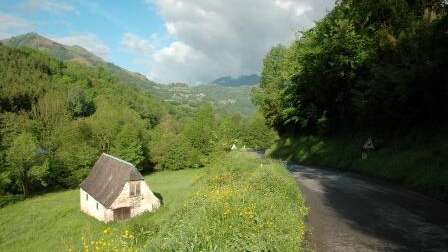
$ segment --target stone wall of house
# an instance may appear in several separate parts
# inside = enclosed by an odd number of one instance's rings
[[[94,217],[99,220],[106,222],[114,221],[114,216],[113,209],[125,207],[130,207],[130,213],[131,217],[133,217],[147,211],[153,211],[160,207],[160,201],[153,193],[145,182],[146,181],[140,181],[140,196],[130,196],[130,184],[128,181],[125,185],[119,196],[117,198],[112,204],[109,208],[104,207],[101,203],[97,202],[94,198],[82,189],[80,189],[80,201],[81,211]],[[86,199],[86,195],[88,195],[88,199]]]
[[[80,189],[80,203],[81,211],[94,217],[99,220],[107,222],[105,213],[107,209],[100,203],[98,202],[90,195],[82,189]]]
[[[135,202],[135,207],[131,209],[131,216],[135,216],[147,211],[153,211],[160,207],[160,201],[154,194],[150,189],[148,185],[143,181],[141,183],[141,199],[139,199],[139,202]]]
[[[160,201],[153,193],[148,186],[145,181],[140,181],[140,188],[141,194],[138,196],[130,196],[130,184],[128,181],[125,185],[122,191],[115,201],[112,204],[110,208],[113,209],[124,207],[130,207],[131,209],[130,215],[133,217],[147,211],[152,211],[156,209],[160,206]],[[113,218],[113,211],[112,213],[112,220]]]

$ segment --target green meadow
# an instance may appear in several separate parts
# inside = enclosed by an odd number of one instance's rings
[[[205,168],[174,171],[157,172],[144,177],[151,189],[163,199],[163,206],[155,213],[147,213],[127,221],[104,224],[80,212],[79,207],[79,190],[73,190],[44,194],[5,207],[0,209],[0,251],[169,251],[226,251],[271,250],[282,251],[299,250],[304,248],[304,217],[307,211],[295,182],[281,163],[268,159],[260,159],[249,153],[237,152],[226,154]]]
[[[73,190],[44,194],[0,209],[0,251],[61,251],[70,248],[80,249],[82,237],[95,238],[108,227],[116,229],[123,229],[138,223],[157,225],[162,223],[169,218],[170,212],[179,207],[193,188],[192,184],[204,174],[204,169],[195,169],[197,170],[164,171],[145,176],[146,181],[152,190],[163,196],[164,206],[154,213],[148,213],[128,221],[120,223],[105,224],[79,211],[79,190]]]

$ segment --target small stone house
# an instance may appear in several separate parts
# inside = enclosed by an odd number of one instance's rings
[[[160,201],[153,193],[138,170],[130,163],[107,154],[103,153],[96,162],[89,175],[80,185],[80,203],[81,211],[94,217],[99,220],[106,222],[128,219],[147,211],[153,211],[160,206]]]

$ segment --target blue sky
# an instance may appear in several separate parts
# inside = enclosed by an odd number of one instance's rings
[[[222,76],[260,73],[263,57],[271,47],[280,43],[288,44],[295,38],[297,31],[309,28],[333,7],[335,0],[156,0],[94,0],[0,0],[0,39],[28,32],[34,31],[61,43],[71,45],[77,44],[105,59],[129,70],[139,72],[160,83],[179,82],[194,84],[205,83]]]

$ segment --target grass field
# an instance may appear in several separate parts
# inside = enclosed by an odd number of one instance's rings
[[[157,212],[144,214],[128,221],[108,224],[104,224],[79,212],[79,190],[74,190],[47,194],[10,205],[0,209],[0,251],[109,251],[117,249],[128,251],[250,251],[258,250],[273,251],[296,251],[304,248],[304,220],[307,210],[304,205],[295,181],[281,163],[266,159],[258,159],[250,153],[231,153],[217,158],[213,164],[203,169],[159,172],[145,177],[153,191],[160,194],[163,198],[164,205]]]
[[[122,229],[138,223],[150,225],[158,225],[166,221],[174,210],[180,206],[193,188],[192,184],[204,174],[204,169],[190,170],[158,172],[145,177],[151,189],[163,196],[164,206],[158,211],[154,213],[148,213],[123,223],[104,224],[80,212],[79,207],[79,190],[73,190],[47,194],[23,201],[0,209],[0,251],[65,251],[72,247],[76,251],[82,248],[82,236],[87,237],[93,240],[101,234],[107,226],[116,229]]]
[[[406,132],[406,136],[373,139],[378,149],[368,154],[368,159],[361,160],[361,147],[366,140],[368,136],[341,136],[326,138],[313,136],[293,137],[286,137],[279,140],[268,152],[274,157],[295,161],[301,164],[343,170],[353,171],[391,181],[421,192],[444,201],[448,201],[448,155],[448,132],[439,130],[426,131],[428,132],[412,131]]]

